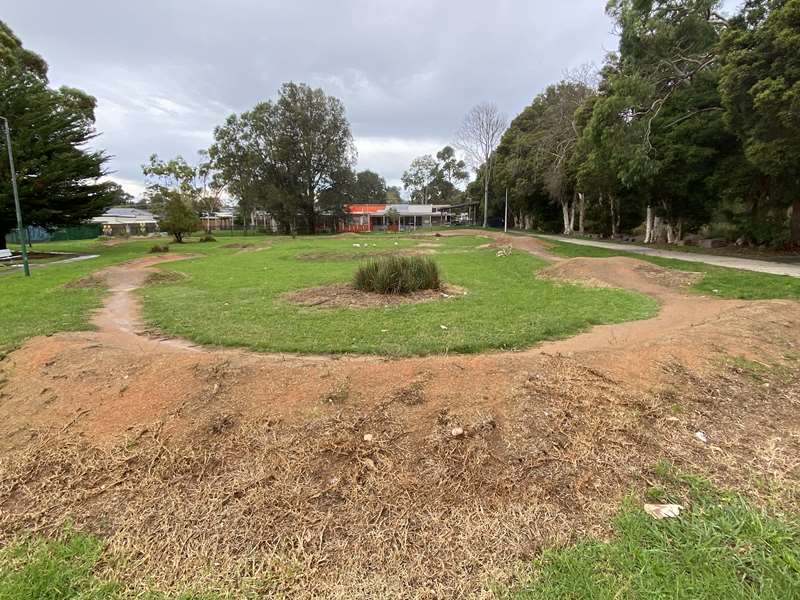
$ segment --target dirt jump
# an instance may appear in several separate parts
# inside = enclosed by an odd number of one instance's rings
[[[226,589],[253,584],[264,597],[326,597],[443,598],[490,595],[490,586],[504,583],[541,548],[589,534],[608,535],[610,518],[627,492],[643,489],[654,465],[662,459],[757,495],[756,473],[786,490],[786,502],[795,501],[800,452],[800,303],[791,301],[735,301],[704,297],[686,290],[697,274],[672,272],[632,258],[558,260],[539,239],[482,232],[492,243],[530,252],[553,263],[537,276],[638,290],[659,300],[659,314],[648,320],[596,327],[570,339],[547,342],[523,351],[394,359],[374,356],[300,356],[203,347],[146,330],[135,292],[164,260],[181,260],[181,255],[144,258],[101,271],[111,291],[93,320],[96,330],[33,338],[0,363],[5,382],[0,389],[0,539],[25,532],[56,533],[68,523],[108,538],[109,551],[129,556],[120,573],[131,586],[156,581],[160,589]],[[771,368],[757,377],[729,358],[739,357]],[[700,443],[694,434],[702,429],[709,441]]]

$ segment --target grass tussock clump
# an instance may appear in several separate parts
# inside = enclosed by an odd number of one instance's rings
[[[208,234],[206,234],[199,238],[199,242],[202,243],[217,242],[216,238],[212,235],[207,233]]]
[[[155,253],[153,254],[169,252],[170,248],[169,249],[169,245],[155,245],[150,248],[150,253]]]
[[[438,266],[431,258],[416,256],[389,256],[369,260],[359,267],[354,276],[353,284],[356,289],[367,292],[386,294],[406,294],[422,290],[439,289],[441,285],[441,279]]]

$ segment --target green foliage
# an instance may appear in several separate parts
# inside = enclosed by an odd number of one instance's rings
[[[796,515],[772,515],[734,494],[720,492],[700,478],[676,474],[667,466],[663,465],[656,470],[663,486],[652,490],[648,501],[679,502],[688,508],[679,518],[656,521],[644,513],[640,503],[631,498],[626,501],[614,523],[614,536],[608,543],[590,538],[571,546],[547,550],[532,564],[530,579],[507,594],[515,599],[589,598],[600,600],[652,599],[677,600],[779,600],[798,597],[800,586],[800,518]]]
[[[384,294],[405,294],[422,290],[439,289],[441,282],[438,266],[435,261],[428,257],[412,256],[389,256],[368,260],[356,270],[353,281],[355,287],[359,290]]]
[[[182,243],[185,235],[197,230],[200,226],[200,220],[189,202],[180,192],[172,190],[162,192],[163,204],[159,211],[159,225],[160,229],[174,236],[176,242]]]
[[[231,194],[238,199],[240,211],[247,216],[253,210],[267,210],[287,234],[303,224],[309,233],[316,232],[317,200],[326,195],[326,208],[342,203],[352,191],[352,167],[355,161],[355,148],[343,104],[337,99],[304,84],[286,83],[281,87],[277,101],[262,102],[241,115],[231,115],[222,126],[215,128],[215,142],[209,150],[210,161]],[[303,220],[298,225],[298,215]]]
[[[109,185],[97,181],[104,173],[108,157],[101,151],[88,150],[85,145],[96,136],[94,125],[95,99],[79,90],[62,86],[58,91],[47,86],[46,65],[40,57],[23,49],[6,25],[0,22],[0,114],[9,120],[20,199],[24,207],[24,224],[48,227],[76,224],[102,213],[113,201]],[[3,158],[0,162],[0,247],[5,247],[5,234],[16,226],[16,221],[9,166],[6,155],[4,126],[0,120],[0,146]]]
[[[387,194],[386,183],[383,177],[373,171],[367,170],[357,172],[352,197],[354,202],[359,203],[365,203],[380,204],[385,203]]]
[[[213,235],[207,233],[205,234],[199,238],[198,242],[203,243],[215,242],[217,241],[215,237],[213,237]]]

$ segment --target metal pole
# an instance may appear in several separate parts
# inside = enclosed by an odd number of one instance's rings
[[[11,176],[12,188],[15,205],[18,228],[18,234],[23,260],[23,267],[25,276],[30,276],[30,270],[27,253],[26,244],[26,233],[23,229],[22,214],[18,194],[15,169],[12,150],[9,123],[5,117],[0,116],[4,122],[5,128],[5,132]]]
[[[505,204],[504,225],[504,233],[507,233],[508,229],[507,223],[508,219],[508,189],[506,186],[505,193]]]

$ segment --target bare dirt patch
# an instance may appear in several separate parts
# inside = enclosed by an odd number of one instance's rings
[[[539,272],[540,277],[580,283],[598,287],[613,287],[633,289],[652,292],[657,291],[653,286],[670,289],[687,288],[703,278],[703,273],[681,271],[661,267],[639,260],[626,257],[612,257],[608,258],[575,258],[562,261]]]
[[[467,289],[457,286],[446,284],[436,290],[423,290],[407,294],[383,294],[366,292],[356,289],[351,283],[340,283],[324,286],[304,289],[286,293],[280,296],[281,300],[306,307],[333,307],[364,308],[418,303],[462,297],[468,294]]]

